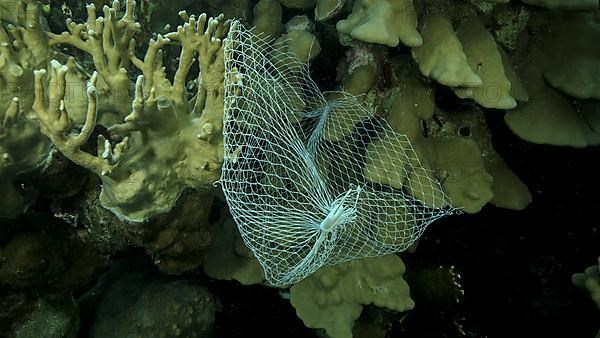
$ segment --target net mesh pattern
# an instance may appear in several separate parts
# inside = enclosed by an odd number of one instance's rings
[[[268,281],[275,286],[287,285],[301,280],[321,267],[359,258],[383,255],[404,250],[420,236],[428,224],[453,211],[446,196],[432,173],[424,169],[407,137],[393,131],[386,122],[361,105],[357,98],[344,92],[321,92],[310,77],[308,67],[291,54],[286,53],[284,46],[256,35],[236,21],[224,43],[226,77],[224,128],[225,158],[220,182],[232,214],[244,241],[263,267]]]

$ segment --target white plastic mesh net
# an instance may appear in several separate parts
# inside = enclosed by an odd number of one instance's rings
[[[359,258],[383,255],[404,250],[420,236],[428,224],[453,211],[438,181],[422,167],[407,137],[392,130],[386,122],[361,105],[354,96],[341,92],[321,93],[309,76],[309,69],[293,55],[282,52],[282,45],[258,37],[235,22],[224,45],[226,77],[224,129],[225,159],[220,182],[231,211],[246,245],[252,250],[265,271],[267,280],[276,287],[297,282],[323,266]]]

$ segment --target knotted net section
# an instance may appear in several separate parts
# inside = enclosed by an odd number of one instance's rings
[[[361,105],[357,98],[343,92],[322,93],[310,77],[309,69],[279,43],[257,36],[236,21],[224,42],[225,64],[225,99],[224,132],[225,158],[220,182],[232,215],[246,244],[252,251],[264,269],[268,281],[275,286],[290,285],[310,275],[321,267],[359,258],[383,255],[404,250],[420,236],[428,224],[443,216],[453,212],[439,182],[430,171],[424,169],[407,137],[394,131],[386,122]]]

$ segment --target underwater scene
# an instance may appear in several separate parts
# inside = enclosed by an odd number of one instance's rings
[[[228,337],[411,338],[600,337],[600,130],[600,0],[0,0],[0,337],[39,338]]]

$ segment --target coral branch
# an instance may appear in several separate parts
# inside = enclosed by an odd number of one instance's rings
[[[96,17],[96,7],[92,4],[86,5],[88,17],[86,23],[76,23],[67,18],[67,31],[60,34],[48,33],[51,45],[62,44],[68,44],[91,55],[93,59],[95,67],[101,78],[97,86],[100,96],[103,100],[103,110],[109,110],[126,113],[129,107],[130,98],[128,93],[129,85],[128,69],[135,47],[134,35],[140,30],[140,24],[134,21],[133,16],[135,8],[135,1],[127,0],[125,7],[125,12],[120,19],[116,19],[121,6],[120,1],[113,1],[112,8],[104,5],[103,9],[104,17]]]
[[[38,117],[43,133],[50,138],[53,143],[62,154],[77,164],[100,175],[109,175],[118,163],[127,143],[127,138],[117,144],[113,153],[110,144],[104,141],[99,149],[99,156],[94,156],[81,150],[80,147],[87,143],[95,125],[97,116],[97,103],[96,88],[97,76],[95,72],[90,80],[87,90],[88,104],[85,123],[81,131],[74,135],[70,133],[72,128],[68,113],[65,108],[64,100],[66,85],[65,77],[68,70],[67,66],[60,64],[57,60],[52,60],[50,71],[50,84],[48,90],[43,86],[47,71],[43,69],[35,71],[35,97],[33,108]],[[46,97],[50,98],[46,104],[45,100]]]

